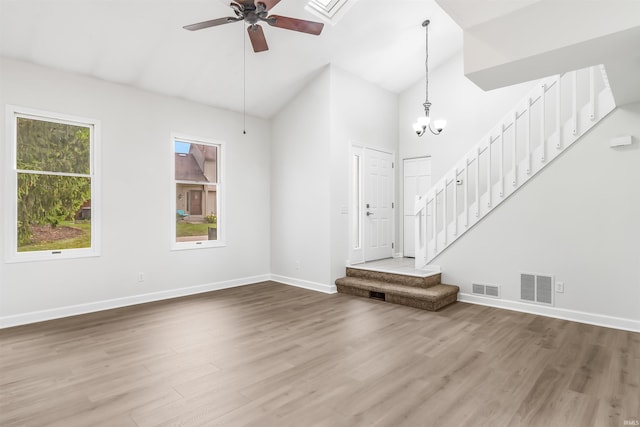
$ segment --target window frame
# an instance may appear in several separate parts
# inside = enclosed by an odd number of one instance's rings
[[[170,247],[172,251],[222,247],[226,246],[226,234],[224,225],[226,222],[225,209],[226,205],[224,184],[225,180],[225,142],[220,140],[174,132],[172,132],[170,142],[171,151],[170,160],[170,210]],[[177,208],[176,203],[177,196],[176,191],[176,184],[187,182],[175,179],[175,145],[176,141],[194,144],[217,146],[217,182],[209,184],[216,186],[216,213],[217,219],[216,223],[217,235],[217,240],[203,240],[184,242],[180,242],[176,241],[176,226],[177,222],[176,215]]]
[[[101,255],[101,202],[100,185],[101,173],[100,168],[101,122],[97,119],[78,116],[12,105],[6,105],[6,121],[7,151],[6,162],[7,166],[5,191],[7,202],[5,206],[6,222],[5,230],[6,242],[5,258],[8,263],[96,257]],[[85,248],[64,249],[18,252],[18,246],[17,213],[18,209],[17,190],[18,176],[19,172],[17,168],[17,126],[18,118],[30,119],[90,128],[89,178],[91,182],[91,247]],[[63,173],[64,177],[75,175]]]
[[[305,9],[322,20],[332,25],[336,25],[338,22],[358,0],[330,0],[326,1],[316,0],[308,0]]]

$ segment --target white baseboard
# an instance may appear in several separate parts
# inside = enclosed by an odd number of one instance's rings
[[[465,293],[458,293],[458,301],[510,310],[566,320],[582,323],[635,332],[640,332],[640,321],[635,320],[566,309],[554,307],[542,306],[516,301],[491,298]]]
[[[288,285],[325,293],[332,294],[337,292],[335,285],[330,285],[277,275],[266,274],[261,275],[201,285],[107,300],[9,316],[0,317],[0,329],[94,312],[191,295],[247,285],[272,280]],[[488,298],[459,292],[458,301],[539,315],[634,332],[640,332],[640,321],[553,307],[539,306],[522,302]]]
[[[61,318],[122,307],[186,296],[213,291],[247,285],[267,281],[271,278],[269,274],[261,275],[207,284],[150,293],[88,303],[9,316],[0,317],[0,329]]]
[[[321,292],[328,294],[333,294],[337,292],[335,284],[331,285],[308,281],[300,279],[277,275],[271,274],[271,280],[292,286],[298,287],[310,290]]]

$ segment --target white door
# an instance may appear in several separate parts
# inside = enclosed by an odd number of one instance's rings
[[[403,163],[403,186],[404,190],[403,195],[403,256],[408,257],[415,257],[415,217],[413,213],[415,202],[415,197],[424,195],[431,186],[431,161],[430,157],[420,157],[422,158],[405,159]]]
[[[393,183],[393,158],[392,154],[370,149],[364,149],[363,209],[362,207],[364,230],[363,241],[365,261],[368,261],[393,257],[393,210],[394,206]]]

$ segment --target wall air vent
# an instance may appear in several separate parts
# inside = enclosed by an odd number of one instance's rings
[[[521,276],[521,299],[528,302],[549,305],[553,305],[553,286],[554,280],[552,275],[542,275],[522,273]]]
[[[500,286],[496,285],[478,284],[474,283],[472,286],[472,293],[476,295],[481,295],[496,298],[500,298]]]

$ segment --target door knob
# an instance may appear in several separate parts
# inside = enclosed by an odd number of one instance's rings
[[[373,212],[371,212],[367,211],[366,214],[368,216],[374,215],[373,214]]]

